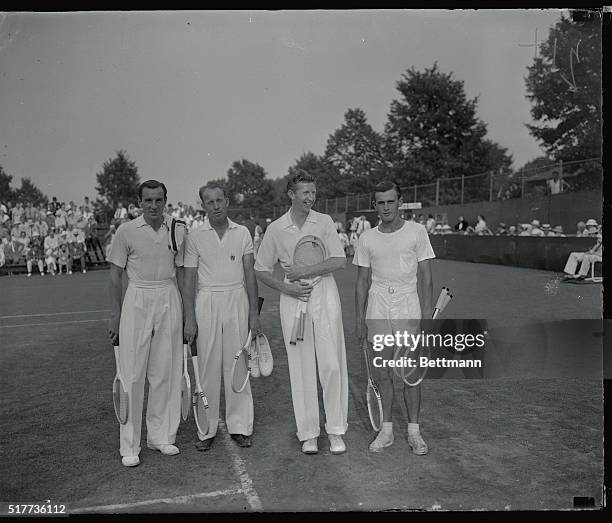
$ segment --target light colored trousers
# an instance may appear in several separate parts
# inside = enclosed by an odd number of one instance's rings
[[[589,274],[590,268],[592,263],[602,261],[602,255],[592,254],[582,252],[571,252],[564,268],[564,272],[574,276],[578,263],[580,263],[579,275],[586,276]]]
[[[209,431],[207,435],[198,433],[199,439],[207,439],[215,436],[218,428],[221,379],[223,374],[225,405],[225,421],[229,434],[251,435],[253,431],[254,410],[250,382],[241,393],[235,393],[231,386],[232,379],[231,372],[235,354],[242,347],[248,336],[248,318],[249,310],[248,295],[243,285],[234,288],[210,287],[199,288],[196,299],[195,310],[198,327],[197,345],[198,361],[202,389],[208,400]]]
[[[130,280],[122,305],[119,334],[121,370],[130,399],[128,422],[120,427],[120,451],[122,456],[137,456],[141,450],[140,446],[145,376],[149,384],[148,401],[146,416],[147,440],[149,444],[174,444],[180,420],[180,381],[182,373],[182,350],[183,340],[182,303],[175,279],[156,282]]]
[[[314,288],[308,303],[304,340],[293,347],[290,342],[298,300],[285,294],[280,294],[280,311],[281,323],[288,359],[292,399],[297,429],[296,435],[300,441],[318,437],[320,433],[319,410],[317,383],[317,368],[323,395],[323,400],[326,419],[325,429],[328,434],[342,435],[347,431],[348,397],[348,382],[346,356],[340,299],[334,277],[326,274]]]

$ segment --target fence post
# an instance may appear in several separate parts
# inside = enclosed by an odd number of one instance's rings
[[[328,203],[329,199],[326,199],[325,202],[325,214],[329,214],[328,209]]]
[[[461,198],[460,202],[463,206],[464,200],[464,174],[462,174],[461,177]]]
[[[559,177],[561,192],[563,192],[563,160],[560,160],[559,165]]]
[[[489,201],[493,201],[493,190],[494,178],[494,174],[492,170],[489,174],[490,188]]]
[[[435,205],[438,206],[439,204],[439,194],[440,182],[440,178],[436,179],[436,186],[435,201]]]
[[[417,184],[415,184],[414,187],[414,200],[413,200],[416,204],[417,200]]]
[[[359,210],[360,209],[359,204],[360,195],[358,192],[357,197],[356,206],[356,210]]]
[[[522,169],[521,170],[521,199],[525,198],[524,197],[524,173]]]
[[[348,193],[345,197],[345,214],[348,210]]]

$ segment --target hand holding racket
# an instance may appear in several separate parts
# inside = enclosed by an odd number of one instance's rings
[[[406,356],[411,357],[417,361],[415,367],[400,367],[402,381],[410,386],[415,386],[419,385],[426,375],[428,366],[420,366],[420,357],[424,356],[429,360],[431,353],[428,343],[422,343],[413,350],[409,347],[406,350]],[[432,319],[437,319],[452,299],[452,295],[447,287],[442,287],[441,291],[433,311]]]
[[[113,383],[113,400],[115,413],[118,421],[122,425],[126,423],[129,415],[129,395],[126,389],[122,376],[120,366],[119,345],[114,345],[114,351],[116,366],[116,374]]]
[[[368,344],[367,339],[363,339],[362,347],[365,359],[368,379],[366,394],[366,399],[368,412],[371,424],[373,428],[377,432],[381,430],[383,421],[383,410],[380,392],[376,383],[373,378],[368,351]]]
[[[183,373],[181,381],[181,415],[184,422],[188,419],[191,406],[191,383],[188,369],[187,358],[188,360],[189,345],[184,342],[183,349]]]
[[[303,237],[298,241],[294,250],[293,259],[293,265],[300,267],[304,267],[316,265],[324,261],[327,257],[327,253],[325,245],[319,237],[312,235],[308,235]],[[290,341],[290,345],[296,345],[297,341],[303,341],[304,330],[305,326],[305,318],[307,307],[307,301],[300,300],[297,305],[294,320]],[[321,275],[312,279],[306,280],[301,280],[307,282],[313,287],[321,281]]]
[[[192,361],[194,372],[195,390],[192,397],[192,401],[195,421],[199,433],[206,435],[209,429],[209,423],[207,410],[209,406],[208,405],[207,399],[201,387],[198,363],[197,351],[197,347],[194,343],[193,350]]]

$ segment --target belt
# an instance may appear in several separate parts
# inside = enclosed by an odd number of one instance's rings
[[[154,281],[130,279],[128,284],[136,288],[145,289],[159,289],[168,287],[176,284],[174,278],[169,279],[156,281]]]
[[[412,285],[391,285],[387,282],[382,281],[372,281],[371,290],[377,291],[390,294],[411,294],[417,292],[416,286]]]
[[[198,286],[198,291],[211,292],[222,292],[237,289],[244,288],[244,282],[239,283],[224,285],[202,285]]]

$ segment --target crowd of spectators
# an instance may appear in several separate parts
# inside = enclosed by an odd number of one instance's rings
[[[4,267],[10,276],[14,266],[26,264],[28,278],[32,275],[33,269],[37,269],[41,276],[48,274],[54,275],[63,273],[72,274],[73,264],[79,261],[82,272],[86,272],[85,253],[95,247],[97,224],[89,198],[85,197],[82,204],[78,206],[73,200],[68,203],[58,201],[55,196],[48,205],[34,205],[30,202],[0,203],[0,267]]]

